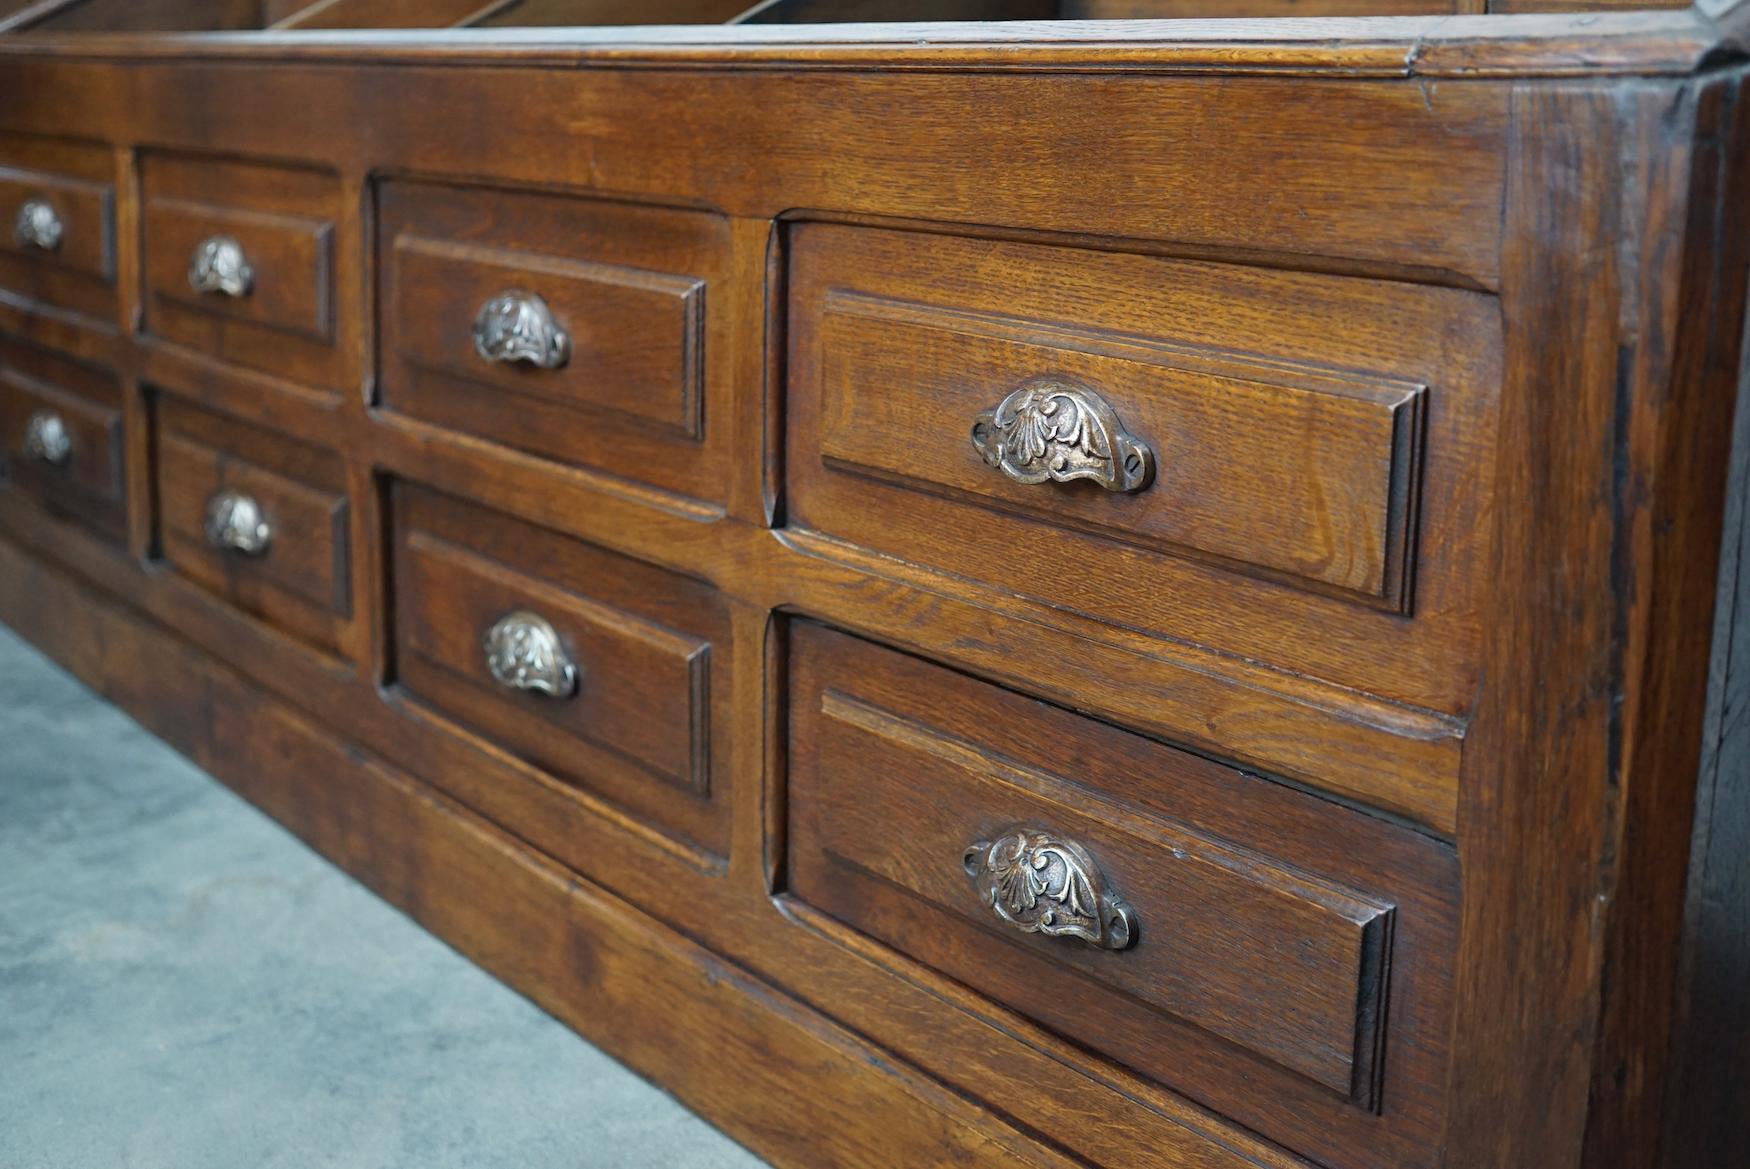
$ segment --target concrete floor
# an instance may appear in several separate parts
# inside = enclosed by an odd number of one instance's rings
[[[759,1161],[415,926],[0,627],[0,1169],[545,1169],[757,1169]]]

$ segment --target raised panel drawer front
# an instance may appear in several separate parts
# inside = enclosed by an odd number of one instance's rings
[[[175,570],[245,611],[326,652],[340,653],[352,616],[349,542],[350,506],[340,455],[193,405],[163,393],[155,399],[159,553]]]
[[[3,445],[5,479],[12,487],[54,511],[70,516],[117,545],[124,539],[126,517],[122,401],[120,390],[112,375],[8,338],[0,338],[0,441]]]
[[[1477,474],[1492,433],[1498,329],[1489,297],[1455,290],[1053,246],[807,223],[794,231],[791,306],[790,523],[1141,630],[1157,631],[1446,711],[1467,700],[1478,627],[1475,581],[1486,521]],[[1378,644],[1364,659],[1348,651],[1360,639]]]
[[[974,988],[1063,1036],[1315,1157],[1371,1146],[1380,1166],[1424,1165],[1438,1140],[1455,934],[1455,858],[1445,843],[807,621],[792,628],[788,896]]]
[[[727,602],[705,585],[424,488],[397,482],[393,490],[394,681],[410,699],[533,766],[547,780],[606,804],[710,857],[726,850],[728,824],[726,739],[713,728],[727,726]],[[543,823],[513,823],[539,843]]]
[[[0,133],[0,298],[24,308],[44,307],[67,311],[114,328],[116,308],[115,153],[97,144]]]
[[[340,187],[336,176],[317,170],[260,163],[150,154],[143,159],[145,324],[151,334],[225,360],[322,388],[339,389],[345,385],[345,359],[338,342],[343,316],[335,300],[338,286],[336,224],[342,213]]]
[[[564,463],[598,469],[695,496],[720,496],[721,489],[701,463],[707,378],[708,286],[726,277],[729,261],[729,224],[720,216],[525,193],[391,183],[381,187],[382,405],[389,410]]]

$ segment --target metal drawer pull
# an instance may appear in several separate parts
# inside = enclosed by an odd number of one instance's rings
[[[511,689],[536,692],[560,699],[571,697],[578,689],[580,671],[566,653],[557,632],[549,622],[535,613],[519,610],[504,615],[486,632],[483,642],[488,668],[497,682]]]
[[[1154,454],[1146,443],[1126,433],[1110,406],[1091,388],[1056,378],[1044,377],[1028,380],[1009,394],[995,409],[980,415],[972,425],[971,440],[986,462],[1016,482],[1029,484],[1089,479],[1110,491],[1122,493],[1142,491],[1153,480]]]
[[[258,557],[266,552],[272,539],[273,531],[259,503],[252,496],[224,489],[210,498],[207,509],[206,536],[210,545],[222,551],[230,551]]]
[[[979,897],[1002,921],[1023,932],[1077,938],[1105,949],[1124,950],[1135,941],[1138,923],[1133,910],[1109,888],[1089,853],[1081,845],[1036,827],[1012,827],[993,840],[975,842],[964,851],[963,865],[975,882]]]
[[[191,259],[188,277],[191,287],[199,294],[217,293],[236,298],[247,297],[252,290],[254,273],[238,241],[230,236],[208,237],[198,245]]]
[[[555,319],[544,300],[537,294],[511,289],[495,297],[481,307],[473,323],[473,339],[476,352],[486,361],[504,363],[524,362],[543,369],[558,369],[567,364],[572,345],[568,335]]]
[[[56,466],[63,466],[70,460],[72,449],[71,437],[61,416],[51,411],[39,411],[30,416],[26,425],[24,440],[24,448],[27,453],[45,463]]]
[[[47,252],[54,252],[58,250],[65,234],[64,226],[56,210],[47,201],[34,199],[26,202],[21,206],[15,221],[15,240],[21,246],[34,248]]]

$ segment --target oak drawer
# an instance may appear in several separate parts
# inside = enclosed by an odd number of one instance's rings
[[[248,367],[335,390],[344,386],[344,358],[337,345],[336,222],[342,211],[338,179],[323,171],[262,163],[155,154],[145,157],[142,173],[146,329],[157,336]]]
[[[380,191],[382,340],[381,404],[389,410],[568,464],[591,467],[695,496],[719,497],[722,490],[700,459],[705,423],[707,317],[715,307],[706,290],[728,273],[728,224],[721,216],[526,193],[388,182]]]
[[[68,311],[113,327],[116,313],[115,156],[110,149],[96,144],[0,133],[0,298]]]
[[[343,462],[338,454],[162,394],[155,401],[159,553],[175,570],[245,611],[321,649],[341,653],[352,617],[349,539],[351,512]]]
[[[398,481],[393,490],[394,679],[399,691],[466,730],[500,746],[574,792],[587,793],[686,843],[719,852],[726,847],[728,825],[722,738],[712,731],[728,694],[720,661],[729,637],[727,603],[708,586],[447,495]],[[519,826],[540,836],[541,826]]]
[[[119,545],[125,537],[126,509],[122,400],[119,386],[110,374],[12,339],[0,338],[0,433],[3,437],[6,481],[52,510],[74,517],[100,535]]]
[[[1498,340],[1489,298],[1453,290],[1021,243],[806,223],[792,235],[789,522],[1130,627],[1169,634],[1443,709],[1464,701],[1475,639],[1477,529],[1486,523],[1476,474],[1490,434]],[[1374,662],[1357,661],[1336,631],[1380,644]],[[1443,556],[1419,569],[1416,549],[1438,538]]]
[[[1358,1138],[1381,1149],[1381,1165],[1416,1165],[1437,1137],[1450,988],[1445,970],[1455,942],[1454,861],[1448,846],[1300,792],[805,621],[792,629],[788,895],[964,983],[1070,1039],[1314,1154]]]

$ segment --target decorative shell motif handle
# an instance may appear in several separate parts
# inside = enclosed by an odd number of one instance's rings
[[[548,370],[561,368],[568,362],[571,350],[570,337],[554,318],[544,299],[531,292],[511,290],[494,297],[480,308],[473,325],[474,346],[480,357],[489,362],[510,363],[523,362]]]
[[[1147,444],[1125,432],[1111,408],[1096,392],[1085,386],[1057,378],[1043,377],[1029,380],[1014,390],[994,409],[977,417],[970,438],[984,460],[1014,481],[1029,484],[1089,479],[1110,491],[1124,493],[1141,491],[1153,480],[1154,456]]]
[[[205,530],[208,543],[216,549],[258,557],[267,551],[273,536],[272,528],[258,502],[252,496],[225,489],[213,495],[208,503]]]
[[[520,610],[505,614],[486,632],[483,642],[488,668],[498,682],[509,688],[540,693],[555,698],[569,698],[577,692],[580,672],[565,651],[557,632],[549,622],[535,613]]]
[[[1124,950],[1135,941],[1138,923],[1133,910],[1109,888],[1089,853],[1079,844],[1040,828],[1020,826],[1007,829],[993,840],[977,842],[966,848],[962,864],[975,883],[980,899],[991,908],[997,918],[1023,932],[1078,939],[1111,950]]]
[[[252,289],[254,272],[236,238],[221,235],[207,238],[197,246],[191,259],[188,277],[191,287],[199,294],[220,294],[235,298],[247,297]]]
[[[24,438],[24,448],[27,453],[45,463],[55,466],[63,466],[69,461],[72,451],[71,436],[61,416],[51,411],[39,411],[31,415],[27,421]]]
[[[34,248],[46,252],[54,252],[58,250],[65,234],[63,223],[53,206],[45,200],[33,199],[24,203],[20,208],[15,221],[14,234],[16,242],[21,246]]]

